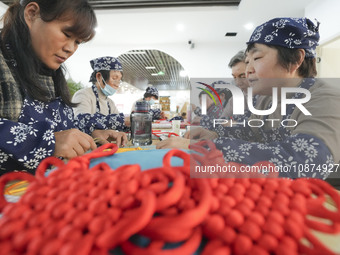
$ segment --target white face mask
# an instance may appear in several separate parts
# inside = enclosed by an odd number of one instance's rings
[[[101,89],[101,91],[102,91],[104,95],[108,96],[112,96],[114,93],[115,95],[116,89],[113,88],[105,82],[103,78],[102,79],[105,86],[103,89],[100,85]]]
[[[154,104],[155,102],[155,100],[151,99],[148,101],[150,106]]]

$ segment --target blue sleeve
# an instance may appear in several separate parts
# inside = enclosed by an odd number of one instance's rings
[[[179,120],[183,121],[184,120],[182,116],[176,116],[172,118],[168,121],[172,122],[170,121],[174,120]]]
[[[231,121],[223,118],[214,121],[214,120],[215,119],[208,115],[204,115],[200,122],[200,125],[204,128],[209,130],[214,131],[221,137],[226,137],[242,139],[250,141],[253,140],[255,135],[249,126],[244,124],[247,122],[247,118],[241,117],[236,118],[232,120],[233,122],[233,127],[225,126],[222,124],[226,124]]]
[[[261,161],[268,161],[276,165],[280,176],[292,178],[307,177],[320,178],[324,179],[327,178],[329,167],[325,170],[324,166],[330,166],[334,164],[332,155],[327,147],[322,140],[311,135],[303,134],[298,134],[288,137],[282,141],[272,142],[265,144],[264,143],[250,142],[239,139],[227,137],[221,137],[214,140],[217,149],[222,150],[225,162],[234,162],[251,165]]]
[[[152,117],[152,120],[157,120],[161,119],[161,110],[159,109],[151,109],[150,108],[149,113],[151,113]]]
[[[194,114],[198,116],[201,116],[202,115],[202,111],[200,107],[196,107],[194,111]]]
[[[26,124],[10,121],[6,119],[0,118],[0,131],[1,135],[0,144],[0,169],[7,171],[28,169],[34,172],[38,165],[43,159],[52,155],[54,151],[55,143],[54,130],[49,122],[38,122],[27,125]]]
[[[75,124],[78,129],[90,135],[94,130],[98,129],[105,130],[110,129],[115,130],[122,131],[126,129],[126,127],[124,123],[125,119],[123,113],[116,114],[104,115],[100,113],[91,114],[87,113],[81,113],[83,114],[78,114],[75,118]]]
[[[217,132],[220,136],[226,136],[237,137],[241,133],[245,134],[246,133],[248,134],[250,130],[249,128],[242,128],[245,126],[244,123],[247,122],[251,115],[251,113],[249,109],[245,109],[245,111],[243,115],[233,115],[229,120],[224,117],[219,118],[215,115],[211,114],[209,114],[201,119],[200,125],[204,128]],[[224,127],[221,125],[215,125],[214,127],[214,119],[215,119],[218,118],[221,122],[224,118],[225,122],[232,121],[234,125],[234,129],[233,127]],[[258,97],[259,96],[255,96],[254,98],[253,96],[253,105],[257,105],[256,104]],[[227,134],[229,135],[224,135]]]

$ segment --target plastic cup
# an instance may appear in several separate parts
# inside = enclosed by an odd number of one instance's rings
[[[173,120],[172,123],[172,132],[177,134],[180,135],[180,122],[182,121],[178,120]]]

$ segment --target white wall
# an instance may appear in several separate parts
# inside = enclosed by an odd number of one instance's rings
[[[320,55],[321,61],[319,64],[318,73],[318,77],[325,78],[340,78],[340,48],[329,48],[323,47],[320,51]]]
[[[340,21],[340,0],[316,0],[308,5],[305,9],[305,16],[311,19],[316,18],[320,23],[320,44],[323,44],[331,40],[340,35],[340,25],[339,27]]]
[[[339,70],[340,62],[340,17],[339,13],[340,7],[340,0],[315,0],[305,8],[305,15],[311,19],[316,18],[320,23],[319,31],[320,33],[320,40],[319,45],[317,49],[317,56],[321,59],[321,63],[317,63],[317,67],[318,77],[323,78],[340,78],[340,68]]]

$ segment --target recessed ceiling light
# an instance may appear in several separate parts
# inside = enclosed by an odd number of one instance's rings
[[[147,66],[144,68],[149,69],[156,69],[156,67],[152,66]]]
[[[248,23],[244,25],[244,28],[248,30],[252,30],[254,28],[254,24],[252,23]]]
[[[158,76],[158,73],[153,73],[150,75],[154,76]]]
[[[176,29],[179,31],[184,31],[185,30],[185,26],[184,25],[180,23],[181,24],[177,24],[176,27]]]

